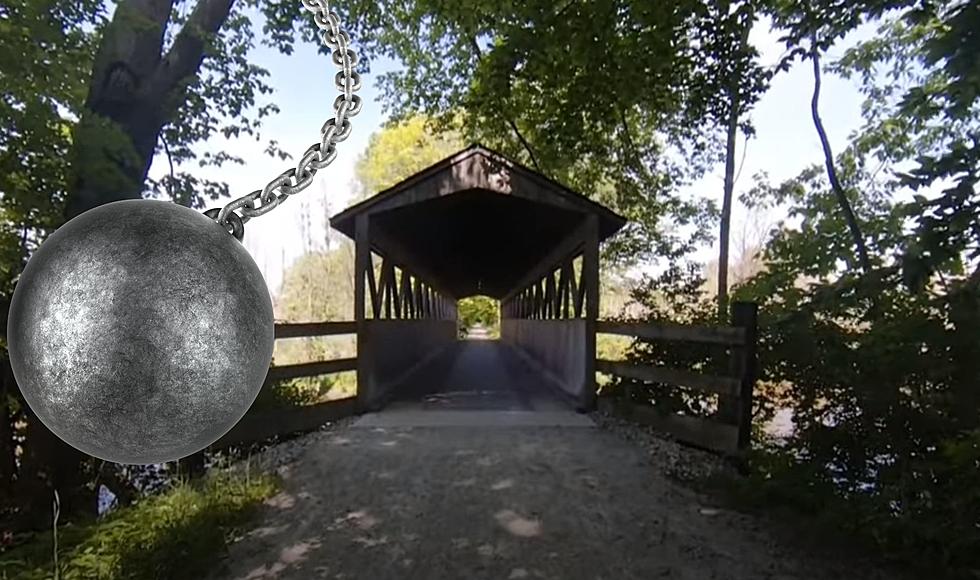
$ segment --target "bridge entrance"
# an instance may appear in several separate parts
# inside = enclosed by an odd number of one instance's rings
[[[599,290],[598,261],[600,243],[625,225],[626,220],[605,207],[485,147],[474,145],[333,217],[330,225],[355,241],[355,321],[357,336],[357,404],[361,410],[398,409],[411,402],[424,408],[551,411],[570,407],[584,411],[595,406],[595,337]],[[460,341],[457,337],[457,300],[481,294],[501,301],[501,341]]]
[[[276,339],[357,334],[357,357],[271,366],[266,382],[352,371],[357,373],[357,397],[249,414],[215,444],[215,448],[318,428],[326,422],[363,413],[357,424],[428,425],[592,425],[588,418],[571,411],[588,411],[597,405],[596,371],[618,378],[617,389],[601,402],[607,411],[653,427],[693,446],[740,457],[751,443],[753,391],[757,374],[757,305],[734,301],[728,325],[699,326],[657,322],[598,320],[599,244],[625,225],[624,217],[482,146],[473,145],[332,218],[330,225],[356,241],[354,321],[276,323]],[[682,342],[710,351],[710,363],[681,368],[596,358],[596,334],[623,336],[655,343]],[[458,301],[482,294],[500,302],[500,340],[458,340]],[[675,389],[704,400],[703,414],[693,415],[659,407],[649,394],[650,387]]]

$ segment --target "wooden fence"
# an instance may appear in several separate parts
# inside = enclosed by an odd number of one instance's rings
[[[277,435],[314,430],[327,422],[353,415],[357,412],[355,396],[342,399],[304,406],[264,410],[246,413],[242,420],[211,447],[217,449],[231,445],[261,441]],[[356,370],[357,358],[339,359],[270,367],[263,389],[275,381],[303,377],[310,377]],[[284,323],[275,325],[275,338],[279,339],[356,334],[355,322]]]
[[[648,382],[663,383],[684,387],[718,395],[718,412],[713,418],[704,418],[662,413],[654,407],[634,404],[627,399],[613,407],[627,417],[671,433],[680,441],[729,455],[738,455],[749,446],[751,433],[752,395],[756,379],[757,305],[737,302],[732,305],[731,327],[683,326],[605,321],[597,321],[597,333],[618,334],[646,340],[679,341],[716,344],[730,347],[730,373],[726,376],[711,375],[671,368],[631,364],[619,361],[597,360],[596,370],[620,377]]]

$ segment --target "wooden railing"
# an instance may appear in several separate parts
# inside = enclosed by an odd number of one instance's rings
[[[355,396],[311,405],[276,409],[260,410],[253,413],[247,413],[238,424],[211,447],[220,448],[231,445],[261,441],[274,436],[317,429],[324,423],[356,414]],[[263,388],[268,388],[269,384],[278,380],[316,376],[356,370],[357,358],[339,359],[270,367]],[[348,321],[343,322],[283,323],[274,325],[276,339],[356,334],[356,323]]]
[[[596,333],[623,335],[646,340],[695,342],[728,346],[730,351],[730,373],[726,376],[705,374],[680,369],[632,364],[621,361],[597,360],[596,371],[639,381],[669,384],[718,395],[718,410],[713,418],[705,418],[663,413],[654,407],[634,404],[626,397],[612,407],[630,418],[669,432],[679,440],[696,446],[731,455],[738,455],[750,445],[752,394],[756,379],[756,343],[757,311],[755,303],[733,303],[732,308],[732,325],[727,327],[688,326],[597,321]]]

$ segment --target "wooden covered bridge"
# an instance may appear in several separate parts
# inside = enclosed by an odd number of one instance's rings
[[[653,408],[629,402],[614,407],[635,419],[654,424],[695,445],[735,455],[747,445],[755,371],[755,310],[752,304],[734,304],[732,327],[667,326],[599,320],[599,245],[622,228],[627,221],[609,209],[485,147],[473,145],[331,218],[331,226],[355,241],[355,309],[352,321],[276,325],[276,339],[356,333],[357,358],[271,367],[268,380],[357,371],[357,398],[274,412],[248,414],[218,445],[259,439],[277,434],[312,429],[326,421],[350,414],[384,414],[403,407],[520,413],[585,412],[597,407],[596,373],[602,372],[646,382],[674,384],[718,395],[718,410],[711,419],[661,414]],[[730,357],[729,376],[708,376],[690,370],[643,366],[596,359],[596,333],[610,333],[650,339],[715,343]],[[500,300],[501,328],[500,341],[465,341],[458,339],[456,301],[477,294]]]

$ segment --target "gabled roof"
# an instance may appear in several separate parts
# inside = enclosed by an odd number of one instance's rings
[[[478,189],[520,197],[566,209],[598,214],[600,218],[600,238],[604,239],[622,228],[627,220],[604,206],[525,166],[479,144],[472,145],[426,168],[385,190],[340,212],[330,219],[331,226],[353,238],[353,219],[360,214],[384,211],[442,196]]]
[[[373,251],[414,272],[446,295],[459,298],[479,293],[500,299],[506,295],[583,224],[587,216],[598,215],[600,241],[609,237],[626,224],[625,219],[607,208],[524,166],[478,144],[474,144],[330,218],[332,227],[354,239],[358,218],[367,219],[369,242]]]

